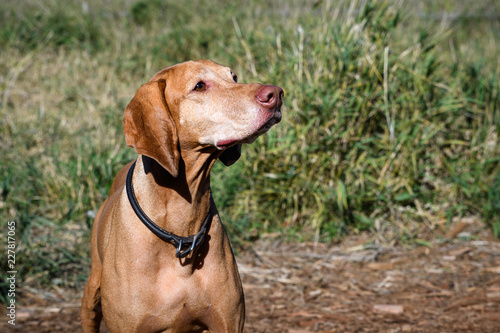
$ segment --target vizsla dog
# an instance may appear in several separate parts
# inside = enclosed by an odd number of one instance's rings
[[[85,288],[81,310],[83,332],[98,332],[102,318],[111,332],[242,332],[245,312],[243,291],[238,271],[228,238],[211,197],[210,182],[210,170],[218,158],[227,166],[239,159],[241,143],[250,143],[281,120],[282,89],[276,86],[257,84],[240,84],[229,68],[207,60],[182,63],[162,70],[140,88],[125,110],[124,129],[127,145],[134,148],[139,155],[136,161],[127,165],[119,171],[112,185],[109,196],[97,213],[93,227],[91,245],[91,272]]]

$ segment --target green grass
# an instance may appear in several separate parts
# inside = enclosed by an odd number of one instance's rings
[[[138,87],[160,69],[188,59],[208,58],[232,67],[242,82],[263,82],[280,85],[286,93],[283,121],[253,144],[244,146],[242,159],[229,169],[217,164],[213,172],[213,193],[233,242],[241,245],[267,232],[280,232],[292,239],[325,241],[362,231],[376,233],[384,242],[421,240],[429,232],[438,237],[453,217],[476,216],[500,236],[500,100],[500,35],[500,6],[494,1],[426,1],[414,4],[392,1],[253,1],[236,5],[226,1],[145,1],[71,2],[34,0],[21,3],[9,1],[0,4],[0,111],[0,223],[17,220],[17,268],[23,283],[81,287],[89,268],[89,239],[93,214],[104,200],[116,171],[136,155],[126,146],[122,131],[122,113]],[[6,262],[5,253],[0,253],[0,261]]]

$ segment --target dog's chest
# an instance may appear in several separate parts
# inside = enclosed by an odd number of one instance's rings
[[[172,275],[162,274],[160,270],[155,277],[145,274],[142,279],[135,279],[135,281],[116,281],[123,287],[112,294],[102,293],[106,317],[124,318],[137,328],[137,332],[184,332],[201,331],[204,318],[210,317],[211,305],[210,300],[204,292],[206,288],[202,286],[202,282],[196,277],[187,279]]]

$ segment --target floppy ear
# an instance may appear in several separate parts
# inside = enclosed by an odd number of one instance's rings
[[[240,158],[241,154],[241,144],[238,144],[228,148],[219,156],[219,160],[226,166],[229,166],[233,164]]]
[[[178,135],[176,127],[167,105],[164,93],[166,85],[165,80],[160,80],[147,83],[140,87],[135,96],[126,108],[124,118],[124,130],[127,146],[135,148],[137,153],[145,155],[154,159],[174,177],[177,177],[179,164],[180,154],[178,146]]]

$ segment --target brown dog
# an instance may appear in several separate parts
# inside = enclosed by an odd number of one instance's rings
[[[85,288],[81,310],[83,332],[98,332],[103,317],[110,332],[242,332],[244,321],[244,297],[238,271],[228,238],[215,208],[210,191],[210,170],[218,157],[227,166],[239,159],[241,144],[253,141],[281,119],[282,89],[276,86],[256,84],[239,84],[230,69],[207,60],[182,63],[162,70],[140,88],[125,110],[124,129],[127,145],[135,148],[139,156],[137,160],[121,169],[113,182],[109,196],[97,213],[93,227],[91,245],[91,272]]]

